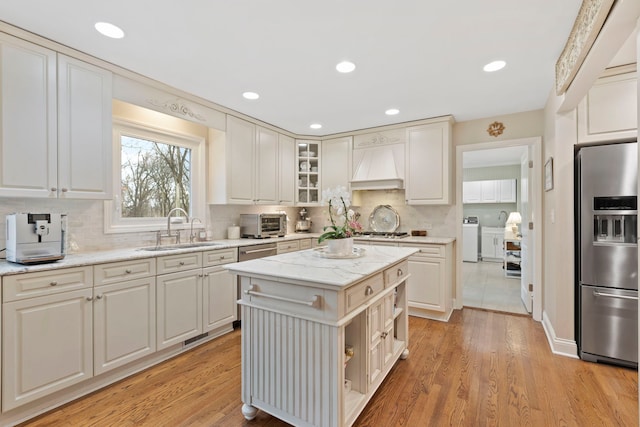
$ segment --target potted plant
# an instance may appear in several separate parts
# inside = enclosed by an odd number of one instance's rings
[[[322,192],[322,204],[328,203],[329,218],[331,223],[323,228],[323,233],[318,239],[318,244],[326,240],[328,245],[327,251],[333,255],[342,256],[347,256],[353,254],[353,237],[354,233],[362,230],[362,225],[358,222],[359,214],[350,209],[350,199],[349,194],[344,186],[338,186],[334,189],[327,189]]]

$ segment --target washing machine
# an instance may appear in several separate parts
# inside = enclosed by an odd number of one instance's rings
[[[479,225],[476,218],[464,219],[468,222],[463,223],[462,243],[463,247],[463,262],[478,262],[478,253]]]

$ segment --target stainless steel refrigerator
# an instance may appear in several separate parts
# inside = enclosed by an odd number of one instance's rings
[[[638,359],[638,256],[637,221],[637,183],[638,169],[637,142],[584,147],[579,149],[576,158],[576,170],[577,186],[576,190],[577,225],[576,229],[578,238],[576,258],[577,264],[577,329],[579,356],[585,360],[637,367]]]

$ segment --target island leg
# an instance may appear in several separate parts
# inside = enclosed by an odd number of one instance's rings
[[[252,420],[256,417],[258,410],[258,409],[252,406],[247,404],[243,404],[241,409],[242,413],[247,420]]]
[[[409,349],[407,348],[406,347],[402,353],[401,352],[400,359],[404,360],[408,358],[409,354]]]

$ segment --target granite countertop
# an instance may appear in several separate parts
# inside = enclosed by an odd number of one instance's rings
[[[408,257],[420,249],[414,248],[386,246],[369,246],[361,249],[362,256],[355,258],[340,259],[326,258],[324,254],[324,248],[319,248],[287,253],[270,257],[223,265],[230,271],[239,275],[265,277],[274,280],[299,283],[304,282],[316,285],[343,288],[380,271],[391,265]]]
[[[259,244],[297,240],[308,238],[316,239],[321,233],[292,233],[283,237],[264,239],[250,239],[246,238],[236,239],[225,239],[202,242],[202,246],[186,248],[154,251],[146,251],[139,248],[129,248],[67,254],[64,259],[51,263],[27,265],[13,263],[0,259],[0,276],[31,272],[83,266],[129,260],[147,258],[191,252],[231,248]],[[410,237],[398,239],[358,237],[359,240],[381,241],[389,242],[447,244],[453,242],[454,238],[432,237]]]

